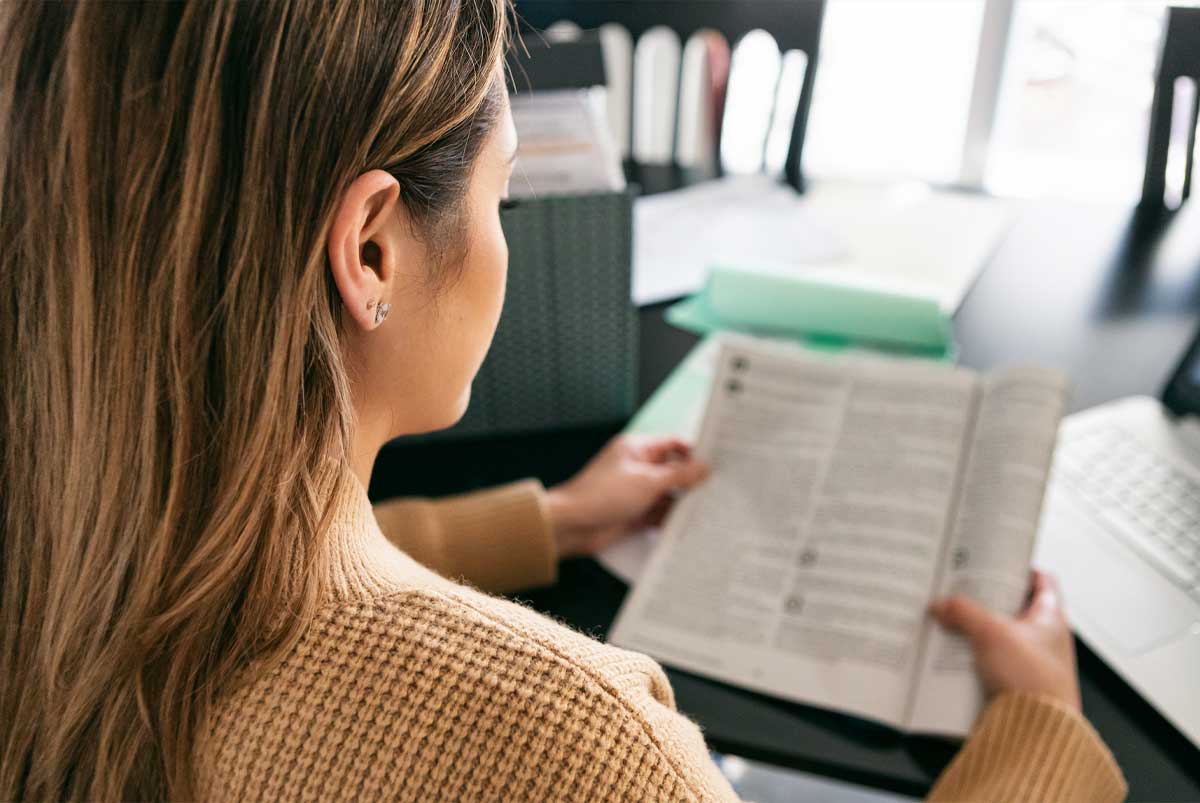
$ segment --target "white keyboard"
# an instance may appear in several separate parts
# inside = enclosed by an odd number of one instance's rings
[[[1060,438],[1055,463],[1056,477],[1094,505],[1100,519],[1106,522],[1113,532],[1171,581],[1200,599],[1200,482],[1118,427],[1110,424],[1098,424],[1081,430],[1066,430]]]

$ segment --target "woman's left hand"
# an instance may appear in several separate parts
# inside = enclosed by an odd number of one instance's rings
[[[560,557],[591,555],[635,529],[660,524],[671,506],[674,492],[691,488],[708,476],[708,466],[692,456],[690,445],[678,438],[665,436],[620,435],[612,439],[574,478],[547,491],[550,517]]]

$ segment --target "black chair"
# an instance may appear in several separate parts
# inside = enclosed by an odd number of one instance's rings
[[[732,48],[747,33],[760,28],[772,35],[781,51],[798,50],[805,53],[808,61],[791,135],[785,166],[786,180],[798,190],[803,190],[801,159],[808,113],[812,98],[825,0],[627,0],[516,0],[516,9],[525,26],[542,31],[558,21],[570,21],[586,31],[611,22],[628,29],[635,44],[648,29],[664,26],[674,31],[683,44],[697,31],[711,29],[723,35]]]
[[[1197,128],[1197,118],[1200,111],[1200,8],[1185,8],[1171,7],[1169,11],[1157,76],[1152,108],[1142,199],[1142,205],[1161,207],[1164,203],[1169,144],[1173,113],[1175,82],[1179,77],[1191,77],[1197,86],[1190,109],[1185,174],[1181,199],[1186,199],[1190,193]]]

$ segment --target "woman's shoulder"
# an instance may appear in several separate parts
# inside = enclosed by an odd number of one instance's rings
[[[647,799],[708,796],[691,788],[710,784],[690,766],[705,752],[698,729],[675,713],[670,688],[660,668],[649,658],[594,641],[523,606],[448,583],[440,587],[415,587],[359,599],[339,601],[322,608],[298,644],[277,664],[243,686],[219,706],[200,762],[204,785],[214,797],[296,796],[358,788],[364,796],[386,795],[396,783],[427,797],[496,798],[516,782],[525,785],[513,798],[561,798],[560,784],[567,780],[602,800],[601,789],[626,788]]]

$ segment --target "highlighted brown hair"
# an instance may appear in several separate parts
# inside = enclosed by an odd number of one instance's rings
[[[0,726],[0,799],[180,799],[196,794],[192,754],[214,703],[253,659],[270,660],[293,645],[313,613],[328,574],[322,560],[330,500],[344,484],[351,415],[348,379],[340,354],[339,301],[327,269],[323,243],[335,204],[352,179],[368,169],[385,168],[399,179],[404,204],[435,240],[452,236],[474,158],[499,101],[497,74],[506,34],[505,0],[294,0],[290,2],[58,4],[0,3]]]

